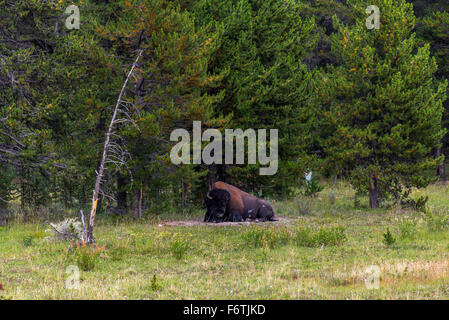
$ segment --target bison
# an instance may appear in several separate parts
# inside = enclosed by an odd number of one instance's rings
[[[219,181],[219,182],[214,183],[213,188],[207,193],[206,200],[207,211],[204,221],[208,222],[213,221],[217,222],[228,221],[239,222],[247,219],[263,221],[274,221],[274,211],[270,204],[264,200],[258,198],[254,196],[242,191],[234,186]]]

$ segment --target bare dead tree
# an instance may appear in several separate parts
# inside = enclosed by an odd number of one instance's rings
[[[111,141],[111,139],[114,135],[114,128],[116,124],[126,122],[132,122],[131,113],[129,107],[131,103],[123,100],[123,97],[129,80],[134,74],[138,61],[142,54],[142,50],[140,50],[129,72],[120,92],[106,135],[104,145],[102,159],[97,174],[95,186],[93,193],[92,201],[87,230],[87,243],[91,244],[95,242],[94,235],[93,233],[98,199],[101,192],[101,186],[106,164],[108,163],[112,163],[118,166],[127,165],[122,156],[126,153],[120,145]],[[123,114],[125,118],[117,118],[118,114]]]

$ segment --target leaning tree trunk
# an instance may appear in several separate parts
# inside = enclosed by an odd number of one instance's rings
[[[122,97],[124,93],[129,80],[136,66],[139,59],[142,54],[142,49],[138,55],[134,63],[131,68],[120,92],[106,135],[101,163],[100,164],[96,179],[95,187],[93,193],[92,200],[92,204],[90,212],[87,230],[87,243],[91,244],[95,242],[94,235],[94,226],[96,213],[102,180],[104,173],[106,160],[107,160],[109,146],[115,122],[119,109],[120,105],[122,102]]]
[[[379,207],[378,190],[378,182],[377,177],[375,174],[371,174],[370,176],[369,187],[369,200],[370,208],[377,208]]]

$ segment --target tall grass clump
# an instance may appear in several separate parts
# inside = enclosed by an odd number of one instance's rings
[[[401,239],[411,239],[415,238],[418,231],[419,221],[419,220],[415,218],[401,217],[398,221],[398,225],[399,235]]]
[[[242,238],[243,242],[249,246],[257,248],[273,248],[288,244],[293,238],[293,233],[286,227],[262,227],[256,226],[251,228],[242,234]]]
[[[170,243],[170,244],[169,248],[172,255],[178,260],[179,260],[183,259],[186,254],[191,248],[190,242],[189,239],[182,238],[180,234],[175,234],[173,239]]]
[[[306,197],[300,194],[298,194],[291,200],[280,202],[275,204],[275,211],[283,215],[295,217],[300,216],[304,216],[312,214],[312,198]]]
[[[309,228],[303,228],[298,230],[296,234],[296,244],[300,246],[310,247],[329,246],[335,246],[340,245],[347,241],[347,237],[346,235],[345,228],[341,226],[335,227],[322,227],[317,230],[313,230]]]

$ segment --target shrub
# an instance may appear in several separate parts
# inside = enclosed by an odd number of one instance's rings
[[[310,181],[306,181],[305,185],[305,189],[303,193],[305,196],[312,197],[316,195],[318,193],[322,191],[324,187],[320,185],[316,178],[312,177],[312,178]]]
[[[423,212],[427,211],[426,210],[427,203],[429,198],[428,196],[420,196],[416,198],[414,198],[408,197],[402,200],[401,203],[402,207],[406,208],[410,208],[416,211]]]
[[[413,207],[416,211],[425,212],[427,204],[429,197],[427,196],[420,196],[420,197],[413,199]]]
[[[52,228],[47,229],[47,232],[51,234],[51,239],[64,240],[73,239],[81,241],[83,240],[83,229],[80,221],[73,218],[68,218],[57,224],[52,224]]]
[[[152,279],[151,282],[150,287],[152,291],[157,291],[161,289],[162,287],[158,282],[156,274],[154,274]]]
[[[323,227],[316,231],[314,231],[308,228],[304,228],[297,231],[296,236],[296,243],[301,246],[311,247],[326,246],[336,246],[341,244],[347,241],[346,233],[344,227],[339,226],[337,227]]]
[[[294,200],[295,201],[297,209],[297,213],[300,215],[308,215],[312,212],[310,199],[298,198]]]
[[[390,231],[390,230],[388,227],[387,230],[384,234],[383,232],[383,242],[387,247],[391,247],[395,245],[396,243],[396,239]]]
[[[317,232],[316,237],[318,245],[334,246],[339,245],[346,241],[347,239],[344,227],[339,226],[339,227],[322,228]]]
[[[22,240],[23,246],[28,247],[32,246],[34,242],[34,239],[32,235],[29,235],[25,236]]]
[[[190,249],[190,245],[188,241],[185,239],[178,236],[176,236],[174,240],[170,243],[170,250],[172,254],[176,259],[180,260],[185,256],[186,252]]]
[[[315,246],[315,243],[314,238],[312,232],[312,230],[308,228],[304,228],[297,231],[296,236],[296,241],[298,245],[302,246],[311,247]]]
[[[99,259],[101,253],[105,250],[105,246],[101,247],[97,245],[91,246],[87,245],[83,242],[76,242],[75,246],[70,245],[70,251],[72,254],[72,256],[75,261],[80,269],[84,271],[90,271],[94,269]]]
[[[294,198],[290,201],[283,201],[276,204],[275,211],[286,215],[291,216],[297,217],[298,215],[302,216],[304,215],[308,215],[312,213],[312,199],[304,196],[298,192],[297,192]]]
[[[123,260],[123,259],[129,251],[130,250],[129,248],[121,244],[116,246],[110,245],[106,246],[108,247],[108,254],[112,260],[113,261],[119,261]]]
[[[247,245],[252,246],[258,248],[262,247],[265,248],[274,248],[278,246],[285,245],[291,240],[293,236],[291,231],[285,227],[261,227],[257,226],[252,228],[251,228],[242,234],[242,239]]]
[[[432,211],[428,209],[426,209],[424,214],[425,220],[427,224],[428,229],[432,231],[442,231],[448,228],[449,226],[449,218],[448,214],[442,211]]]
[[[401,218],[399,221],[399,230],[400,236],[402,239],[411,238],[415,237],[416,233],[417,233],[418,223],[417,219],[405,218]]]
[[[353,198],[353,205],[355,209],[361,209],[365,206],[362,205],[361,197],[362,198],[364,194],[360,190],[356,190],[356,191]]]
[[[334,190],[333,189],[331,190],[330,191],[328,195],[328,197],[330,205],[334,206],[333,205],[335,204],[336,200],[336,194]]]

